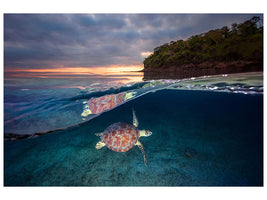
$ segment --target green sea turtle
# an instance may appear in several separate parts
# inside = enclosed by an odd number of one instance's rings
[[[129,150],[134,146],[138,146],[142,153],[144,157],[144,161],[146,166],[148,165],[145,151],[143,147],[143,146],[139,140],[140,137],[145,136],[149,136],[153,133],[148,129],[144,130],[139,130],[137,129],[138,125],[138,121],[134,110],[132,110],[133,114],[133,124],[123,123],[125,122],[119,122],[112,124],[105,129],[104,132],[100,133],[96,133],[95,135],[100,136],[101,140],[96,145],[96,149],[100,149],[105,146],[106,146],[110,149],[117,152],[125,152]]]
[[[88,101],[83,102],[84,105],[82,114],[81,115],[82,117],[86,117],[91,114],[99,114],[107,110],[109,110],[115,107],[136,96],[137,92],[122,92],[122,93],[107,95],[95,98],[93,97]]]

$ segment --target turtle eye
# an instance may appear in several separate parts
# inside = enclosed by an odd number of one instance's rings
[[[148,129],[144,131],[146,131],[146,136],[150,136],[152,133],[152,131]]]

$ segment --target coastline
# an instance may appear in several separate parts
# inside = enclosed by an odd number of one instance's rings
[[[178,79],[196,77],[211,75],[228,74],[251,72],[263,71],[263,63],[261,63],[250,61],[233,61],[231,62],[205,62],[198,64],[186,64],[178,66],[164,66],[160,68],[154,69],[145,67],[143,71],[144,73],[144,79],[142,80],[167,79]]]

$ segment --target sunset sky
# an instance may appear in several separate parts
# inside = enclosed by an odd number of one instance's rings
[[[142,62],[156,47],[171,41],[176,41],[180,39],[186,39],[190,36],[226,26],[230,27],[234,23],[241,23],[255,16],[263,16],[256,14],[153,14],[4,14],[4,66],[5,76],[47,75],[97,75],[115,75],[123,71],[134,71],[141,70],[143,66]]]

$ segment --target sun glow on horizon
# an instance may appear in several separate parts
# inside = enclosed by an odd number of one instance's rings
[[[40,74],[37,76],[41,76],[42,74],[65,75],[121,75],[126,72],[137,72],[143,69],[143,65],[134,65],[126,66],[116,65],[112,65],[114,66],[102,67],[74,67],[54,68],[34,69],[6,69],[5,72],[10,73],[16,73],[22,76],[23,76],[24,73],[31,73]]]
[[[139,72],[143,69],[143,65],[132,65],[128,66],[116,65],[105,67],[61,67],[55,68],[33,69],[6,69],[4,70],[6,78],[10,77],[19,78],[84,78],[88,77],[101,78],[105,77],[112,78],[118,78],[120,82],[125,82],[123,83],[132,82],[138,82],[142,81],[143,75]]]

